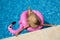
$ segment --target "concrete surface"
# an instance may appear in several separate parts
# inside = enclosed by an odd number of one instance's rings
[[[60,26],[54,26],[56,27],[52,26],[54,27],[47,28],[40,30],[28,33],[24,34],[22,34],[16,37],[16,36],[3,39],[1,40],[60,40]]]

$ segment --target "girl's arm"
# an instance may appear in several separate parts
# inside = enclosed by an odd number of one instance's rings
[[[55,25],[49,24],[41,24],[41,26],[53,26]]]
[[[20,32],[21,33],[24,29],[26,29],[30,26],[28,25],[24,27],[19,30],[16,34],[16,36],[18,36]]]

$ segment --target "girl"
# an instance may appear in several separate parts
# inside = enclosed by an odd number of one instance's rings
[[[37,28],[39,26],[52,26],[54,25],[46,24],[41,24],[41,20],[32,10],[31,11],[29,6],[28,13],[28,19],[27,17],[28,23],[30,25],[27,25],[20,30],[16,33],[16,36],[22,31],[25,29],[30,28],[28,27]],[[11,29],[16,22],[14,22],[9,26]]]

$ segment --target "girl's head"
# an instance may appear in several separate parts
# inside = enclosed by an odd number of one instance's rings
[[[35,26],[35,27],[37,26],[40,25],[40,22],[41,22],[38,16],[32,10],[30,10],[30,6],[28,10],[28,20],[30,25],[33,27]],[[35,25],[36,25],[36,26]]]

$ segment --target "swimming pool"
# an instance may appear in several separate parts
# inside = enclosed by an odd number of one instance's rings
[[[18,29],[19,26],[18,21],[19,21],[21,13],[29,8],[27,7],[30,6],[32,10],[36,10],[40,11],[43,15],[45,20],[45,23],[54,24],[59,25],[60,23],[60,0],[0,0],[0,39],[5,38],[12,36],[15,36],[13,35],[9,32],[7,28],[8,28],[8,25],[12,23],[14,21],[18,22],[17,23],[14,25],[14,29]],[[21,34],[28,32],[29,31],[24,30]],[[45,26],[45,28],[46,28],[46,27]]]

